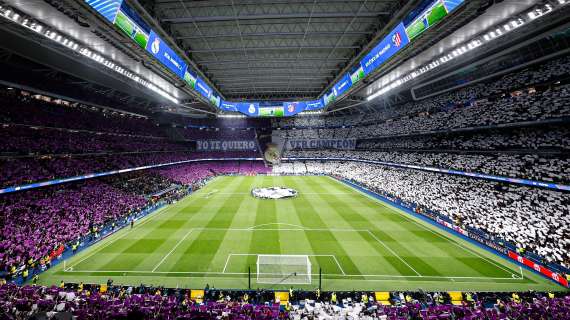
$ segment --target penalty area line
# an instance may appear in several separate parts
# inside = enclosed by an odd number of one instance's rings
[[[94,250],[78,261],[72,264],[68,268],[68,270],[72,270],[72,269],[101,251],[110,245],[130,234],[132,232],[138,229],[147,223],[154,220],[158,215],[169,212],[169,210],[166,210],[168,206],[164,206],[156,211],[148,214],[140,220],[144,220],[137,224],[135,224],[133,228],[126,230],[127,226],[125,226],[106,237],[109,237],[100,241],[102,242],[93,244],[92,246],[101,245],[101,246],[93,248],[88,247],[83,250],[89,251]],[[64,261],[64,270],[65,272],[66,261],[75,257],[76,256],[72,256]],[[120,237],[118,234],[122,231],[125,231]],[[113,235],[116,238],[112,239]],[[104,241],[109,241],[105,244]]]
[[[422,277],[422,275],[417,271],[401,257],[392,249],[382,241],[374,235],[371,231],[367,230],[368,233],[378,242],[388,250],[396,257],[400,260],[409,268],[420,277]]]
[[[153,269],[152,272],[155,272],[158,268],[176,249],[192,232],[195,229],[190,229],[181,240],[179,240],[176,244],[162,259]]]

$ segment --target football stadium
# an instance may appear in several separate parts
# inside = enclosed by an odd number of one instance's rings
[[[228,0],[0,0],[0,319],[379,319],[383,320],[570,319],[570,1],[566,0]]]

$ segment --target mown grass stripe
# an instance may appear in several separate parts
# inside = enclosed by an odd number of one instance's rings
[[[363,243],[367,243],[370,249],[375,251],[377,259],[374,263],[387,266],[402,275],[419,275],[413,266],[410,265],[404,260],[394,251],[383,242],[367,232],[358,232],[359,236]],[[360,230],[370,228],[371,223],[358,213],[352,209],[355,199],[348,200],[322,195],[318,195],[322,200],[323,204],[326,208],[330,208],[329,215],[334,214],[338,220],[342,221],[343,224],[350,226],[355,229]],[[324,190],[330,189],[334,189],[335,182],[325,177],[314,177],[310,184],[310,190],[316,193],[324,193]],[[361,247],[360,251],[364,250]]]
[[[340,240],[336,238],[333,232],[327,231],[317,232],[305,231],[305,234],[311,245],[312,251],[322,254],[334,254],[345,271],[352,274],[361,274],[359,269],[352,259],[350,254],[345,251]],[[296,209],[296,214],[305,227],[326,228],[326,224],[318,213],[318,211],[308,199],[302,196],[295,199],[293,203]],[[308,189],[308,184],[293,177],[291,177],[291,184],[301,192]],[[334,273],[339,268],[335,267],[330,267],[335,271],[324,270],[323,273]],[[316,203],[315,205],[322,209],[322,203]]]
[[[171,258],[164,261],[158,271],[179,271],[190,270],[190,268],[195,268],[203,271],[208,270],[212,258],[221,244],[223,239],[223,231],[219,231],[220,235],[215,239],[210,238],[206,231],[198,229],[187,239],[171,254]],[[217,206],[216,210],[206,214],[205,217],[200,217],[200,221],[206,219],[206,227],[228,227],[235,214],[235,203],[232,201],[214,203],[212,207]],[[232,188],[237,185],[239,187],[247,182],[240,179],[234,179],[227,187]],[[184,223],[185,230],[189,230],[196,227],[193,223],[192,218]]]
[[[264,232],[253,232],[249,245],[249,252],[259,254],[281,254],[279,237],[279,233],[277,232],[268,233]],[[278,222],[275,207],[275,202],[271,200],[254,199],[258,204],[254,226]],[[267,177],[266,179],[262,179],[262,181],[256,180],[256,184],[251,187],[266,187],[273,186],[275,181],[274,177]],[[257,256],[252,255],[247,257],[246,262],[247,267],[251,267],[252,274],[256,269]]]
[[[460,260],[462,257],[455,257],[458,252],[466,253],[472,258],[476,258],[471,261],[478,261],[476,265],[471,264],[467,270],[470,270],[478,275],[483,275],[485,274],[478,271],[485,270],[484,272],[488,272],[494,268],[495,270],[494,277],[505,276],[509,276],[512,274],[518,274],[518,272],[507,266],[483,255],[450,237],[446,234],[441,233],[440,230],[435,230],[414,219],[398,209],[392,207],[392,210],[388,211],[390,215],[399,215],[415,225],[432,234],[433,237],[444,239],[451,248],[449,248],[449,252],[455,252],[452,254],[447,254],[445,265],[449,267],[452,262],[456,262],[458,271],[465,272],[465,270],[458,267],[465,264]],[[336,181],[343,188],[353,189],[363,196],[371,201],[375,201],[379,203],[383,203],[382,201],[370,198],[370,196],[366,195],[362,192]],[[392,240],[399,245],[401,242]],[[438,266],[434,266],[436,269]],[[457,250],[458,248],[462,250]]]

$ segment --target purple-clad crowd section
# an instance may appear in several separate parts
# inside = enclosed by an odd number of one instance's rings
[[[7,266],[19,266],[26,263],[28,259],[39,260],[60,246],[75,240],[87,234],[93,225],[99,225],[121,217],[130,212],[142,209],[147,203],[144,197],[124,192],[104,183],[97,181],[89,181],[81,184],[67,185],[3,196],[0,205],[2,224],[2,238],[0,242],[0,266],[3,270]]]
[[[0,273],[5,272],[9,274],[21,272],[24,268],[31,268],[31,274],[44,267],[51,259],[50,254],[62,247],[69,248],[78,240],[96,236],[96,231],[115,222],[123,221],[152,205],[157,200],[150,196],[174,188],[182,192],[191,187],[196,188],[206,179],[219,175],[236,174],[248,175],[270,172],[262,161],[223,161],[219,162],[200,162],[164,167],[160,169],[149,170],[109,176],[104,178],[89,180],[3,195],[0,202]],[[241,157],[242,153],[227,153],[228,156]],[[174,158],[160,158],[161,163]],[[179,192],[168,196],[180,196]],[[205,152],[203,156],[214,156]],[[29,262],[31,258],[33,267]],[[110,159],[122,159],[118,157]]]
[[[63,105],[40,101],[31,97],[22,97],[14,92],[2,94],[1,100],[2,104],[2,108],[0,108],[0,122],[5,123],[30,125],[85,130],[99,132],[105,132],[151,136],[164,136],[164,132],[152,121],[146,118],[123,113],[75,104],[71,105]]]
[[[2,125],[0,128],[0,139],[4,142],[0,147],[0,153],[6,155],[26,155],[67,154],[125,152],[166,151],[172,151],[189,150],[189,145],[168,140],[164,137],[155,137],[124,135],[102,132],[95,133],[89,132],[81,132],[64,129],[41,128],[35,127],[16,125]]]
[[[232,158],[236,157],[245,158],[260,157],[258,152],[219,152],[215,153],[199,152],[160,152],[128,154],[111,154],[75,157],[51,157],[0,159],[0,170],[3,174],[0,177],[0,186],[5,187],[60,178],[82,175],[97,172],[103,172],[113,170],[160,164],[194,159],[213,158]]]
[[[0,188],[99,172],[202,158],[247,157],[260,157],[259,151],[241,151],[197,152],[195,140],[255,140],[255,129],[248,129],[236,122],[238,128],[212,127],[212,124],[225,124],[214,120],[195,120],[202,128],[197,128],[193,123],[184,123],[185,127],[175,126],[128,113],[77,104],[65,104],[40,100],[28,95],[23,95],[17,90],[5,90],[0,92],[0,138],[3,142],[0,147]],[[203,124],[211,124],[206,128]]]
[[[230,162],[207,162],[197,163],[191,166],[177,166],[169,168],[156,170],[162,175],[182,184],[190,184],[196,181],[203,180],[221,174],[232,174],[251,175],[260,173],[265,174],[270,172],[271,168],[266,167],[262,161],[232,161]]]
[[[20,287],[13,285],[1,285],[0,290],[0,312],[20,318],[26,318],[30,315],[39,313],[62,314],[72,315],[77,319],[213,319],[232,319],[241,320],[254,319],[263,320],[286,318],[287,314],[281,311],[278,303],[264,304],[252,304],[243,302],[229,301],[197,303],[189,298],[189,294],[163,295],[159,293],[128,294],[125,289],[120,294],[110,293],[92,293],[86,290],[80,292],[53,287],[49,288],[28,286]]]
[[[0,285],[0,315],[12,319],[26,319],[32,316],[83,319],[233,319],[239,320],[258,319],[361,319],[404,320],[412,319],[433,320],[459,319],[466,320],[487,319],[491,320],[510,319],[570,319],[570,296],[560,296],[528,293],[520,294],[498,293],[468,293],[469,298],[463,297],[462,301],[456,304],[451,304],[447,293],[392,293],[393,298],[383,303],[375,301],[372,292],[324,292],[320,295],[303,292],[294,292],[293,297],[299,296],[285,304],[280,304],[271,291],[222,291],[206,288],[203,295],[193,298],[189,289],[167,289],[159,287],[127,287],[115,286],[111,284],[103,291],[99,285],[69,285],[63,284],[59,287],[27,286],[20,287],[10,284]]]

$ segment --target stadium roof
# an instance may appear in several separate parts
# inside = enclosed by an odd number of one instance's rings
[[[229,1],[209,0],[203,1],[147,0],[142,3],[176,40],[180,46],[207,76],[228,100],[310,99],[318,96],[348,62],[383,28],[387,25],[402,6],[401,1],[373,0],[255,0],[235,0]]]
[[[359,65],[360,59],[423,1],[353,0],[235,0],[231,1],[209,0],[198,1],[180,0],[123,0],[141,16],[142,24],[147,24],[188,64],[189,70],[220,94],[222,99],[234,101],[283,101],[319,99],[353,67]],[[217,114],[220,110],[189,88],[181,78],[149,56],[148,52],[140,47],[99,16],[82,0],[55,0],[34,3],[31,7],[27,1],[11,0],[0,0],[0,6],[7,5],[43,24],[94,49],[147,81],[142,85],[125,80],[94,62],[77,53],[62,50],[62,43],[51,42],[34,31],[0,19],[0,31],[5,49],[61,72],[68,73],[75,77],[131,95],[163,104],[164,110],[193,115],[205,113]],[[388,98],[367,102],[366,98],[389,79],[405,74],[490,27],[541,3],[535,0],[521,1],[507,0],[497,3],[480,0],[466,2],[448,18],[423,33],[405,48],[327,107],[327,112],[371,112],[392,103]],[[492,53],[495,48],[509,46],[506,40],[471,55],[472,59]],[[430,74],[431,78],[458,68],[458,63],[454,62]],[[533,32],[533,28],[522,28],[516,37],[509,38],[512,43]],[[148,82],[161,89],[158,96],[149,89]],[[559,13],[556,17],[541,25],[546,27],[564,15]],[[428,78],[424,76],[408,83],[415,84]],[[172,108],[172,100],[182,103]]]

